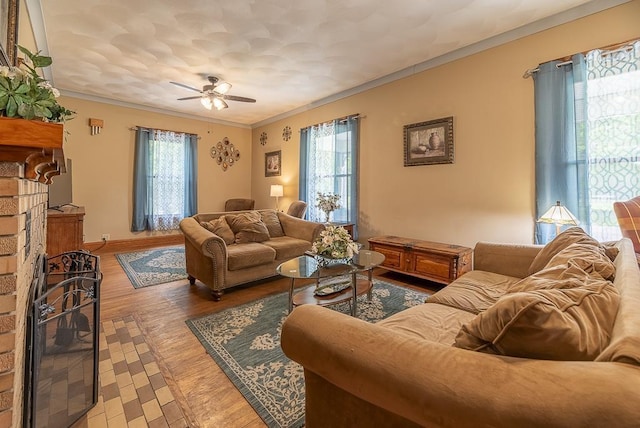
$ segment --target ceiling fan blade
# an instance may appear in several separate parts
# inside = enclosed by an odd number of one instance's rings
[[[237,96],[231,95],[222,95],[221,97],[225,99],[226,100],[237,101],[244,102],[255,103],[256,101],[255,99]]]
[[[176,100],[184,100],[199,99],[203,97],[200,96],[193,96],[191,97],[187,97],[179,98]]]
[[[170,81],[170,83],[187,89],[201,93],[202,93],[202,91],[193,87],[177,82]]]

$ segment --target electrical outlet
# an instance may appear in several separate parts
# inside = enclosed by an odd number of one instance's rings
[[[110,240],[110,234],[102,234],[102,241],[106,241]]]

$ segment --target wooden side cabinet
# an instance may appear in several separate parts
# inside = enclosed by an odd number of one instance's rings
[[[64,252],[80,250],[83,248],[83,224],[85,212],[84,207],[64,206],[59,210],[51,209],[47,210],[47,255],[54,256]]]
[[[379,252],[385,255],[385,260],[380,267],[393,271],[444,284],[448,284],[463,274],[471,270],[473,249],[457,245],[446,244],[392,236],[382,236],[369,239],[369,246],[371,250]]]

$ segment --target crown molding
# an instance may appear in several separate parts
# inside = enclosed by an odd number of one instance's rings
[[[195,115],[164,109],[133,103],[117,100],[65,90],[60,90],[61,94],[66,97],[81,99],[95,102],[140,110],[166,115],[211,123],[239,128],[252,129],[250,125]]]

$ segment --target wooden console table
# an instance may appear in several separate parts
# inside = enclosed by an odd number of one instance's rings
[[[392,236],[381,236],[368,239],[370,250],[376,251],[385,255],[385,260],[380,267],[393,271],[444,284],[448,284],[463,274],[471,270],[473,249],[467,247]]]
[[[47,210],[47,255],[52,256],[65,252],[81,250],[83,247],[83,223],[85,212],[84,207],[78,207],[70,206],[64,206],[59,209],[51,209]]]

